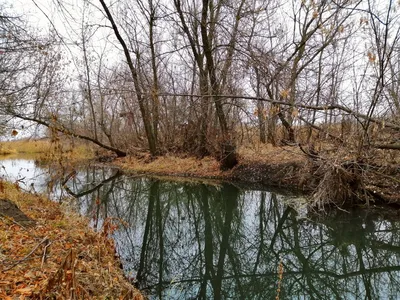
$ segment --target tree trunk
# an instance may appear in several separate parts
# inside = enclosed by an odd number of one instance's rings
[[[124,40],[121,35],[110,11],[104,1],[105,0],[99,0],[112,26],[114,33],[116,37],[123,49],[124,53],[131,75],[134,85],[135,91],[139,106],[139,108],[142,118],[150,152],[151,155],[154,156],[158,154],[157,147],[157,142],[155,132],[156,128],[153,128],[150,115],[146,107],[145,102],[145,98],[141,90],[139,76],[135,67],[132,60],[129,50]]]
[[[259,100],[257,100],[257,113],[259,129],[259,138],[261,143],[264,144],[266,143],[266,117],[264,113],[265,108],[264,106],[264,102]],[[260,88],[261,80],[258,68],[254,66],[254,70],[256,74],[256,96],[257,98],[261,97]]]
[[[209,76],[211,87],[212,96],[216,110],[216,114],[218,118],[222,137],[221,142],[221,163],[220,168],[223,170],[227,170],[233,168],[238,162],[236,150],[236,146],[232,140],[226,120],[226,118],[219,95],[220,90],[216,74],[214,60],[212,53],[212,42],[209,38],[209,33],[207,29],[208,18],[209,0],[203,0],[202,16],[201,21],[201,34],[203,45],[203,49],[206,60],[206,65]]]

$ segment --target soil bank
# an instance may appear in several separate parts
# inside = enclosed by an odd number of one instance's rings
[[[163,156],[152,159],[146,158],[129,157],[116,159],[113,164],[126,171],[147,175],[166,176],[173,176],[189,178],[226,180],[236,182],[253,187],[264,188],[277,187],[294,191],[307,195],[312,205],[328,205],[333,204],[340,207],[346,207],[355,205],[388,204],[400,205],[400,165],[375,162],[371,164],[356,161],[349,159],[338,160],[334,159],[312,159],[300,151],[289,147],[282,149],[277,149],[273,152],[269,151],[268,156],[249,156],[241,158],[238,165],[229,171],[220,171],[218,161],[208,157],[201,159],[187,157]]]

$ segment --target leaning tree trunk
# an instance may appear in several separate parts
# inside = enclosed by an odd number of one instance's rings
[[[137,70],[134,65],[127,45],[120,33],[112,15],[108,7],[103,0],[99,0],[107,17],[111,24],[115,35],[118,41],[123,49],[124,53],[131,75],[134,85],[135,91],[139,106],[139,108],[142,118],[150,152],[151,155],[154,156],[158,154],[157,143],[157,136],[156,132],[157,128],[154,128],[151,119],[151,115],[146,105],[145,101],[145,97],[142,92],[140,85],[139,75]]]

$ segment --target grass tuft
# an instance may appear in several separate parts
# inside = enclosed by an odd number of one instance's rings
[[[356,164],[347,163],[347,164],[334,161],[329,161],[327,160],[320,164],[316,174],[321,176],[319,183],[312,196],[312,206],[316,207],[322,212],[326,206],[334,205],[340,207],[351,204],[352,200],[356,198],[363,186],[362,182],[361,171]]]

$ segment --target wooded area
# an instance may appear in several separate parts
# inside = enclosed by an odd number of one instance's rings
[[[25,296],[74,298],[74,294],[87,298],[114,297],[143,299],[123,277],[108,237],[112,235],[113,223],[107,223],[109,207],[135,221],[126,226],[124,218],[119,219],[126,233],[144,235],[139,259],[137,283],[148,275],[158,274],[160,295],[164,285],[173,285],[177,296],[182,283],[190,285],[189,292],[193,293],[196,282],[201,282],[201,294],[206,300],[208,279],[216,299],[221,298],[222,280],[244,281],[254,276],[258,282],[241,286],[245,295],[258,295],[252,288],[260,286],[259,267],[276,259],[279,264],[278,300],[284,271],[281,253],[289,257],[293,286],[306,277],[305,290],[310,286],[319,294],[318,287],[337,285],[358,293],[359,275],[367,281],[365,291],[373,288],[379,293],[381,286],[370,284],[395,277],[385,271],[399,270],[398,266],[375,265],[365,268],[365,257],[374,262],[377,256],[398,257],[397,240],[387,241],[396,225],[383,219],[377,226],[362,215],[352,231],[350,222],[335,227],[327,223],[317,232],[319,222],[306,224],[310,211],[322,212],[331,207],[348,212],[352,206],[375,208],[382,204],[389,211],[400,206],[400,1],[355,0],[72,0],[2,0],[0,7],[0,157],[15,154],[16,167],[22,169],[18,156],[28,154],[34,167],[47,162],[50,177],[57,177],[61,188],[75,198],[90,194],[87,206],[97,209],[96,222],[105,216],[103,235],[81,230],[89,225],[78,218],[72,218],[34,190],[37,178],[28,187],[34,194],[22,193],[19,184],[25,176],[12,184],[2,181],[7,177],[5,165],[0,166],[0,198],[3,209],[18,211],[13,216],[0,211],[0,234],[7,243],[4,253],[0,297]],[[116,180],[120,172],[108,177],[105,171],[96,186],[96,169],[88,170],[82,183],[77,176],[86,163],[101,166],[112,161],[112,166],[134,174],[138,181]],[[167,183],[168,194],[161,189],[162,184],[152,179],[139,178],[142,174],[222,180],[207,186],[202,182],[197,191],[192,183],[182,186]],[[274,194],[259,193],[259,199],[241,196],[240,185],[260,190],[275,187],[308,194],[286,203]],[[172,276],[165,267],[171,264],[197,270],[193,281]],[[284,228],[283,242],[296,245],[292,254],[284,247],[277,252],[272,248]],[[26,228],[14,216],[34,219],[42,226]],[[252,274],[243,249],[256,256]],[[318,239],[329,248],[323,250],[333,262],[319,254]],[[80,184],[85,187],[78,192],[66,184],[74,180]],[[268,266],[267,271],[275,276],[262,285],[270,289],[276,277]],[[287,207],[295,203],[301,206],[299,215]],[[375,274],[382,273],[382,277],[364,277],[364,270]],[[52,254],[46,265],[47,249],[53,241]],[[342,276],[331,266],[340,264],[344,271]],[[181,250],[183,260],[169,260]],[[244,272],[235,265],[243,257]],[[314,268],[310,249],[316,246]],[[148,269],[158,271],[146,274],[145,260],[150,262]],[[53,179],[46,182],[48,190],[54,189]],[[301,269],[311,271],[305,276],[297,271]],[[252,225],[248,231],[241,231],[247,223]],[[75,260],[80,262],[75,278]],[[378,247],[369,249],[365,240]],[[132,242],[131,234],[121,240]],[[166,255],[169,242],[172,256]],[[38,272],[25,272],[30,266]],[[131,256],[127,263],[137,264]],[[76,253],[72,243],[78,243]],[[233,236],[236,231],[243,239]]]
[[[0,8],[0,109],[2,124],[12,124],[17,131],[28,123],[9,122],[15,120],[27,120],[66,134],[84,139],[113,152],[119,157],[134,153],[138,149],[147,149],[153,157],[169,153],[184,153],[201,157],[211,155],[221,160],[221,169],[229,169],[238,163],[237,150],[240,146],[268,143],[274,145],[299,144],[310,157],[317,157],[327,143],[337,149],[348,149],[358,161],[370,157],[372,149],[400,149],[400,90],[399,3],[394,1],[354,0],[325,1],[217,0],[144,0],[111,2],[102,0],[74,3],[67,1],[33,2],[48,27],[31,24],[32,16],[18,13],[18,8],[4,3]]]

